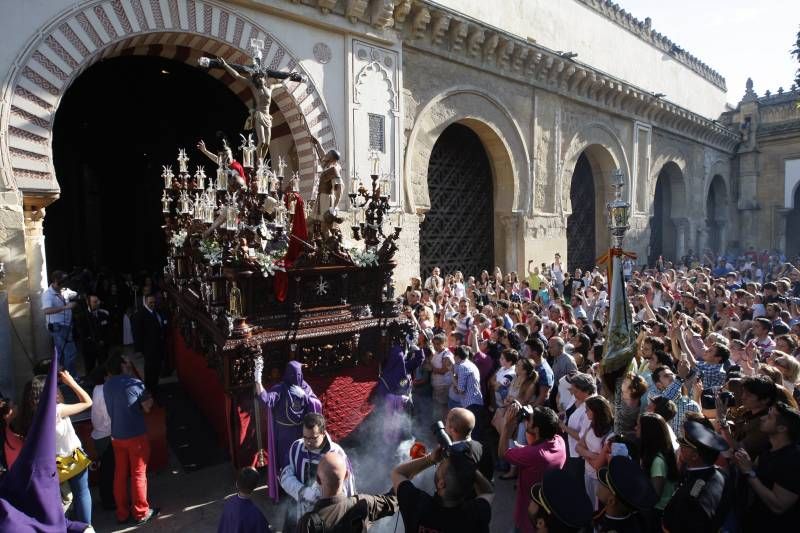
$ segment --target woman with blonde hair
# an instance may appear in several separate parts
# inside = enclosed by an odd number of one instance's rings
[[[800,388],[797,387],[800,380],[800,362],[794,356],[775,350],[772,354],[773,366],[777,368],[783,377],[783,386],[787,388],[796,401],[800,395]]]
[[[434,314],[433,310],[429,307],[425,306],[420,308],[419,313],[419,321],[420,327],[424,330],[429,328],[433,328],[434,324]]]

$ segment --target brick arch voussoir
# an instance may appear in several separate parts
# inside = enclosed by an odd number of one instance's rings
[[[320,139],[325,147],[334,147],[337,143],[324,101],[313,82],[286,48],[255,22],[225,5],[213,0],[100,0],[80,4],[61,13],[37,32],[17,58],[7,80],[2,100],[8,102],[0,111],[0,164],[3,184],[8,188],[58,191],[52,160],[52,136],[54,117],[61,98],[73,81],[87,68],[101,59],[126,54],[159,55],[193,61],[201,55],[220,55],[234,61],[247,61],[247,49],[252,38],[264,40],[264,59],[271,68],[298,71],[306,75],[307,83],[276,92],[275,99],[289,126],[300,160],[301,182],[312,183],[316,170],[311,141],[312,135]],[[231,83],[233,91],[244,100],[245,88]]]

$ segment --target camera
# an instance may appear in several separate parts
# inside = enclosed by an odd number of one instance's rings
[[[517,423],[523,423],[532,416],[534,411],[533,406],[527,405],[520,405],[520,409],[517,413]]]
[[[724,406],[729,407],[735,406],[736,403],[734,394],[727,390],[719,392],[719,397],[720,401]]]

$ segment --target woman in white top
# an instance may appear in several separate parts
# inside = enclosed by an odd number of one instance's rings
[[[69,417],[79,413],[91,407],[92,400],[86,391],[82,389],[67,371],[60,371],[59,375],[60,381],[70,387],[77,397],[79,402],[72,404],[65,404],[61,393],[57,388],[56,393],[57,404],[56,409],[56,455],[61,456],[72,455],[75,449],[81,447],[81,442],[76,433]],[[41,397],[46,379],[46,375],[38,375],[26,384],[23,393],[23,403],[20,415],[20,431],[23,436],[27,436]],[[68,481],[73,495],[73,503],[75,507],[75,520],[91,524],[91,496],[88,486],[88,467]]]
[[[453,295],[460,300],[462,298],[466,297],[466,292],[464,283],[463,274],[459,271],[455,271],[453,278]]]
[[[598,482],[597,471],[606,464],[606,457],[603,450],[606,441],[613,431],[613,417],[611,405],[604,397],[596,395],[586,399],[585,403],[586,409],[586,415],[590,422],[590,426],[583,432],[581,439],[576,446],[576,451],[585,461],[584,479],[587,494],[592,502],[593,509],[597,511],[598,503],[596,492]]]
[[[445,335],[440,333],[434,336],[432,342],[434,354],[431,360],[431,375],[432,395],[436,411],[434,415],[442,416],[447,412],[448,396],[449,389],[452,381],[452,370],[454,363],[454,358],[447,346],[447,339]]]
[[[558,290],[560,294],[563,293],[564,273],[563,267],[561,262],[561,258],[560,254],[556,253],[554,257],[554,261],[551,265],[550,270],[551,276],[551,280]]]

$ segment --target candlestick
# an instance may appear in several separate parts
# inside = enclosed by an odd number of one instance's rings
[[[228,187],[227,180],[227,175],[226,171],[224,167],[220,166],[217,170],[217,180],[216,184],[217,190],[222,191],[226,191]]]
[[[170,213],[170,199],[168,195],[166,190],[164,190],[161,198],[162,208],[162,213],[166,214]]]
[[[371,175],[380,175],[381,171],[381,162],[380,155],[378,150],[370,150],[370,155],[368,159],[370,163],[370,171]]]
[[[282,203],[279,203],[276,209],[275,218],[275,224],[279,227],[285,226],[286,220],[286,209]]]
[[[171,188],[172,184],[172,180],[174,176],[171,169],[171,166],[166,165],[162,165],[163,170],[161,176],[164,180],[164,188],[167,189]]]
[[[256,172],[257,190],[258,194],[269,194],[269,179],[266,172],[262,167]]]
[[[197,165],[196,171],[194,175],[196,181],[195,188],[201,191],[205,191],[205,182],[206,176],[203,166]]]
[[[229,195],[225,211],[226,220],[225,221],[225,229],[229,231],[235,231],[237,228],[237,222],[236,222],[238,211],[236,203],[236,193],[232,193],[234,194]]]
[[[300,179],[299,172],[295,171],[292,176],[291,181],[291,191],[294,192],[299,192],[300,186]]]
[[[391,185],[388,175],[384,175],[380,180],[379,184],[380,196],[386,198],[390,195]]]
[[[195,198],[190,208],[192,215],[193,220],[202,220],[203,214],[203,207],[201,201],[201,197],[199,194],[195,196]]]
[[[182,190],[179,199],[179,214],[184,215],[188,214],[190,211],[189,204],[190,200],[186,191],[187,190]]]
[[[282,178],[284,175],[284,171],[287,165],[283,157],[284,156],[279,156],[278,158],[278,162],[277,169],[278,173]]]
[[[208,202],[212,207],[216,207],[217,202],[217,198],[216,191],[212,183],[209,183],[206,192]],[[214,180],[209,180],[212,181]]]
[[[242,151],[242,163],[243,167],[248,168],[253,168],[253,156],[256,148],[253,142],[252,134],[248,134],[247,138],[242,134],[240,134],[242,141],[240,148]]]
[[[350,192],[352,194],[358,194],[359,184],[359,179],[357,170],[354,170],[351,175]]]
[[[188,163],[189,159],[186,153],[186,149],[181,148],[179,151],[178,158],[177,158],[179,165],[179,173],[188,173]]]
[[[278,185],[278,181],[279,181],[274,172],[270,171],[267,171],[268,190],[269,194],[273,194],[276,192]]]

